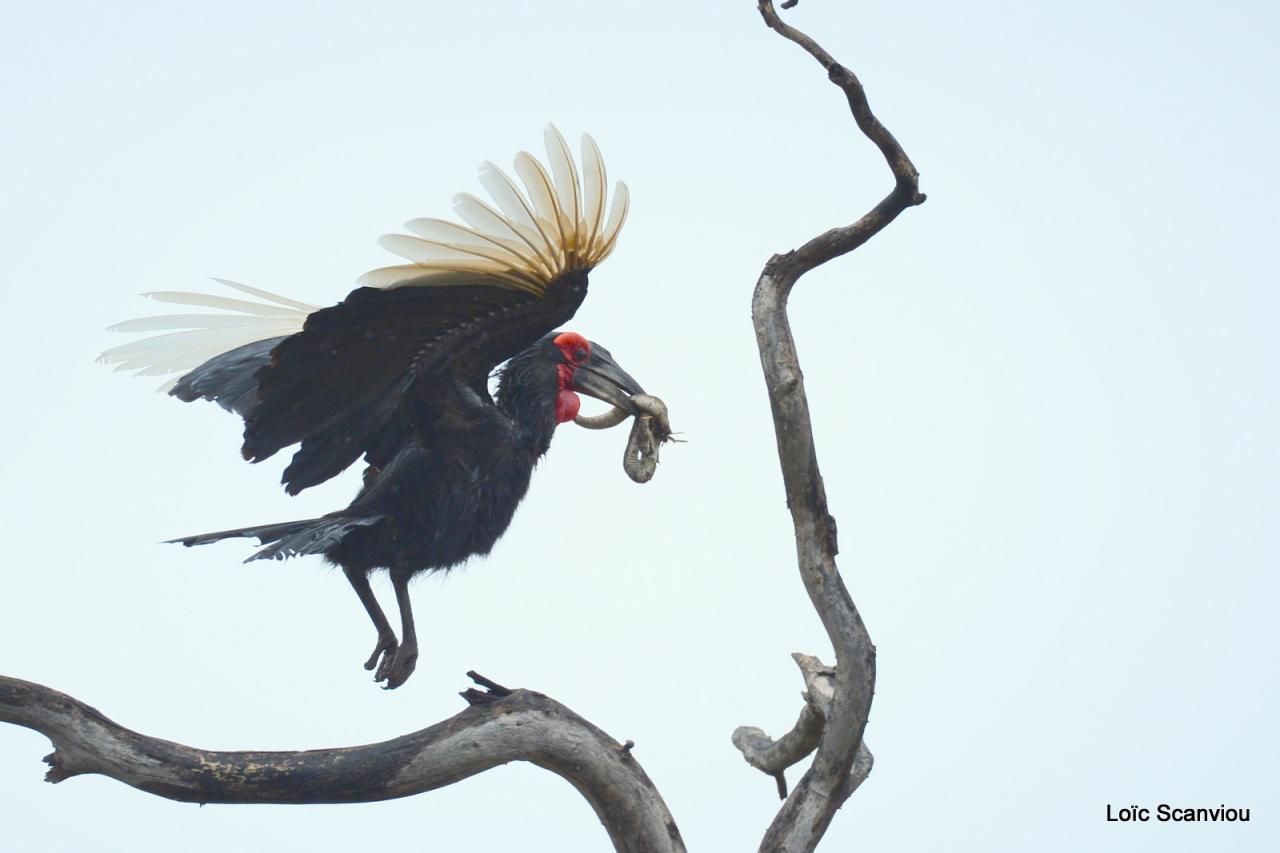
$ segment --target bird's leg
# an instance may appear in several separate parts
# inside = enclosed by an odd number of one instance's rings
[[[373,670],[379,663],[379,658],[383,658],[384,662],[394,655],[398,646],[397,639],[391,626],[372,591],[367,572],[344,568],[344,573],[349,581],[374,624],[378,634],[377,644],[372,654],[363,666],[367,670]]]
[[[402,632],[402,642],[394,654],[384,658],[375,675],[376,681],[385,681],[384,689],[393,689],[403,684],[414,671],[418,654],[418,647],[408,587],[410,575],[392,572],[392,579],[401,618]]]

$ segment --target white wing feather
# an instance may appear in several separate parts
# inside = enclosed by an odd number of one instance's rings
[[[384,247],[414,263],[406,266],[385,267],[367,273],[359,279],[362,285],[383,288],[475,283],[477,274],[489,272],[491,282],[542,295],[550,283],[569,271],[594,268],[612,252],[630,204],[625,184],[618,181],[611,210],[606,217],[607,190],[606,171],[596,142],[587,134],[582,135],[582,170],[580,174],[569,148],[558,130],[549,124],[544,133],[549,168],[524,151],[515,156],[514,167],[523,189],[497,166],[487,162],[480,167],[480,182],[493,200],[496,208],[465,192],[454,197],[454,211],[465,225],[426,219],[414,220],[406,226],[417,238],[394,236],[379,241]]]
[[[115,370],[134,370],[137,375],[150,376],[191,370],[213,357],[241,346],[269,338],[293,334],[301,330],[306,317],[318,307],[263,290],[215,278],[218,283],[268,301],[256,302],[204,293],[186,292],[157,292],[146,295],[159,301],[173,304],[190,305],[230,312],[217,314],[177,314],[148,317],[123,322],[110,327],[111,331],[130,332],[178,330],[133,341],[104,351],[98,358],[98,362],[116,365]],[[160,388],[167,391],[172,382]]]
[[[561,133],[549,124],[543,133],[550,170],[525,151],[517,155],[513,164],[524,189],[492,163],[482,164],[479,181],[495,202],[497,209],[464,192],[454,197],[454,211],[465,224],[418,218],[405,226],[416,236],[388,235],[379,240],[380,245],[412,263],[369,271],[359,279],[362,285],[381,288],[446,285],[498,284],[542,296],[551,282],[570,271],[592,269],[612,252],[629,208],[627,185],[617,182],[611,209],[606,217],[606,171],[596,142],[586,133],[581,140],[582,168],[581,176]],[[236,282],[214,279],[218,283],[260,301],[203,293],[168,291],[145,294],[161,302],[211,309],[227,313],[162,315],[126,321],[110,328],[120,332],[166,332],[105,350],[97,360],[145,376],[191,370],[214,356],[254,342],[301,331],[308,315],[317,310],[316,306]]]
[[[237,282],[215,277],[211,279],[226,286],[294,310],[299,310],[309,313],[316,310],[315,306],[277,294]]]
[[[583,171],[584,218],[588,242],[587,253],[591,257],[596,246],[600,245],[600,233],[604,220],[606,203],[607,185],[606,171],[597,145],[589,134],[583,134],[581,144]]]
[[[548,125],[544,132],[544,141],[554,182],[561,219],[561,228],[566,237],[566,249],[573,254],[579,253],[584,247],[580,241],[586,236],[581,209],[581,192],[577,173],[572,156],[563,138],[553,125]]]

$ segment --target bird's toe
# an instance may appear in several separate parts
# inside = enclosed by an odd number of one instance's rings
[[[375,680],[385,682],[382,687],[389,690],[396,688],[404,683],[415,670],[418,654],[416,646],[401,645],[389,658],[390,663],[386,663],[388,658],[384,658],[384,664],[375,675]]]
[[[377,666],[378,672],[374,677],[378,679],[395,654],[398,647],[398,640],[393,636],[380,637],[371,655],[364,664],[365,670],[374,670]]]

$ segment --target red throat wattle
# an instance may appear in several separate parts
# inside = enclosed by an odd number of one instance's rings
[[[558,365],[558,390],[556,404],[557,423],[566,423],[577,417],[581,404],[579,396],[571,389],[573,375],[577,366],[590,359],[591,343],[581,335],[573,332],[564,332],[552,340],[564,355],[566,362]]]
[[[565,423],[575,419],[579,413],[581,401],[578,395],[571,390],[563,389],[558,392],[556,404],[556,411],[557,423]]]

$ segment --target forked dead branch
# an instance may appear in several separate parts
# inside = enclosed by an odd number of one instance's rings
[[[678,853],[686,848],[658,791],[632,756],[630,741],[622,745],[557,701],[529,690],[511,690],[470,672],[479,686],[462,693],[469,706],[455,716],[417,732],[379,744],[297,752],[217,752],[196,749],[130,731],[76,699],[35,683],[0,676],[0,720],[38,730],[53,741],[48,782],[96,772],[159,796],[195,803],[321,803],[364,802],[408,796],[448,785],[509,761],[528,761],[562,776],[586,798],[604,825],[616,850],[632,853]],[[832,228],[794,250],[770,257],[756,285],[751,308],[772,412],[787,501],[792,516],[801,579],[832,643],[836,661],[834,668],[805,655],[795,655],[805,680],[804,704],[793,730],[775,741],[756,728],[738,728],[732,740],[750,764],[778,779],[785,801],[760,844],[763,851],[812,851],[823,837],[837,809],[869,774],[872,759],[862,742],[875,685],[875,648],[836,567],[837,526],[827,507],[802,374],[786,311],[787,297],[803,274],[862,245],[908,208],[923,203],[916,170],[894,136],[874,117],[859,79],[808,36],[782,22],[770,1],[758,6],[766,25],[816,58],[845,97],[858,128],[881,150],[895,181],[889,194],[853,224]],[[782,780],[784,771],[814,752],[813,763],[788,795]]]
[[[786,496],[795,531],[798,566],[804,586],[826,630],[836,656],[830,701],[818,702],[811,682],[797,728],[773,745],[759,730],[739,729],[734,740],[750,762],[776,777],[804,756],[800,747],[817,747],[813,762],[786,800],[761,842],[761,851],[813,851],[838,809],[871,770],[872,758],[862,741],[875,688],[875,648],[834,561],[838,550],[836,521],[829,512],[813,435],[804,381],[786,309],[790,293],[803,274],[862,245],[908,208],[926,201],[918,188],[918,172],[898,142],[872,112],[860,80],[809,36],[783,22],[769,0],[762,0],[758,9],[769,27],[813,56],[845,97],[858,128],[881,150],[894,178],[894,188],[875,207],[851,225],[832,228],[794,250],[773,256],[766,264],[753,293],[752,314],[771,407]]]

